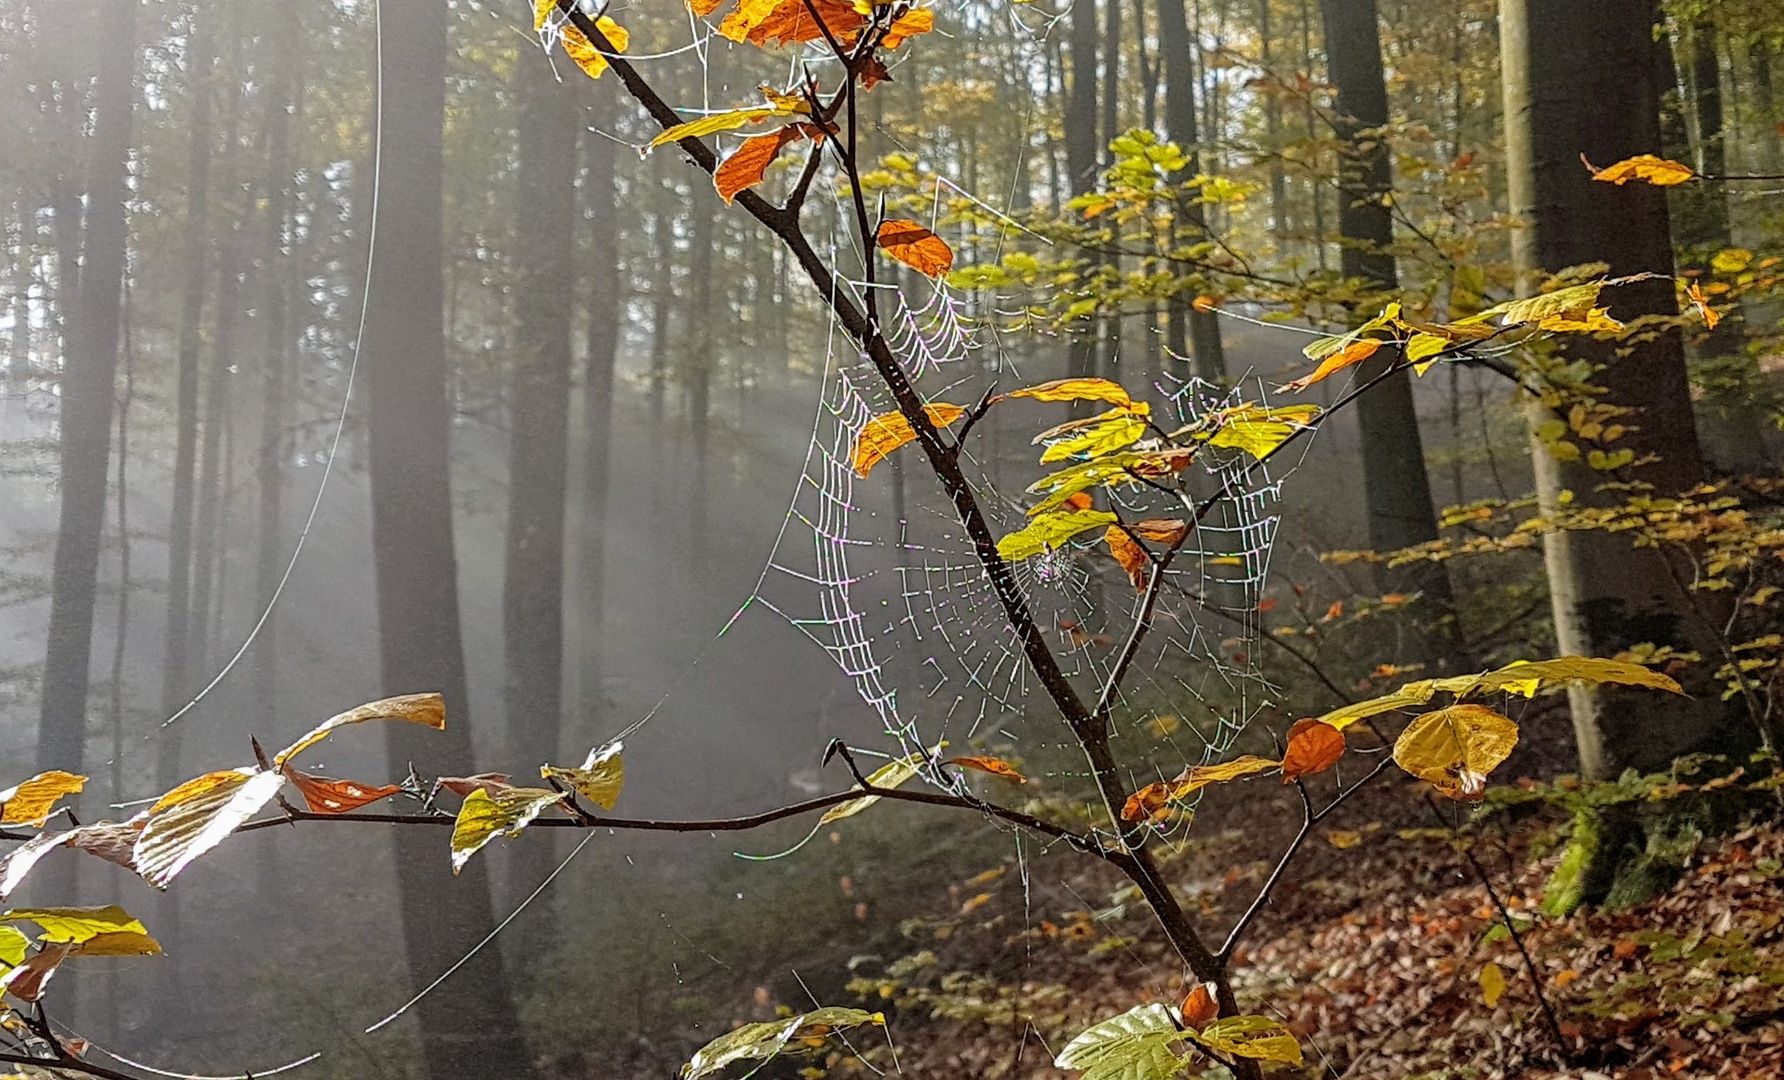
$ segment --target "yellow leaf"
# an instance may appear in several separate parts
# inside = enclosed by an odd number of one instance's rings
[[[1368,359],[1385,343],[1381,338],[1365,337],[1351,342],[1329,356],[1310,374],[1285,385],[1279,389],[1284,392],[1300,392],[1338,372]]]
[[[562,793],[545,789],[509,787],[492,794],[481,788],[472,791],[461,804],[450,839],[451,859],[454,875],[458,874],[469,858],[499,834],[514,838],[546,808],[561,801]]]
[[[1381,313],[1345,335],[1326,337],[1317,339],[1302,350],[1304,355],[1311,360],[1320,360],[1342,351],[1370,333],[1400,325],[1401,305],[1394,301],[1387,305]]]
[[[888,762],[867,776],[869,787],[895,789],[916,775],[922,765],[932,755],[921,753],[917,753]],[[879,801],[879,796],[869,795],[849,800],[833,807],[820,818],[820,826],[859,814]],[[947,745],[943,742],[937,745],[933,753],[937,753]]]
[[[876,415],[867,422],[855,440],[851,452],[851,465],[858,475],[864,478],[868,477],[873,466],[901,447],[916,439],[916,432],[902,413],[894,411]],[[965,415],[966,409],[942,401],[924,405],[925,412],[932,425],[939,429],[950,425]]]
[[[158,955],[163,951],[157,940],[143,932],[126,930],[101,932],[79,943],[70,955],[101,956]]]
[[[24,934],[12,927],[0,926],[0,964],[15,966],[21,963],[25,958],[30,942]]]
[[[1636,663],[1577,656],[1568,656],[1546,660],[1516,663],[1476,676],[1461,676],[1438,681],[1434,688],[1454,693],[1459,697],[1482,692],[1503,691],[1531,697],[1540,689],[1560,687],[1575,681],[1591,685],[1608,683],[1654,689],[1683,694],[1683,690],[1674,679]]]
[[[398,696],[371,702],[331,717],[276,755],[273,760],[275,767],[284,765],[286,761],[319,742],[338,729],[370,720],[383,719],[411,722],[442,731],[446,723],[444,698],[436,692]]]
[[[606,55],[595,46],[579,28],[569,24],[563,31],[563,45],[566,55],[591,78],[598,79],[610,66]],[[629,32],[609,17],[604,15],[597,18],[596,23],[597,28],[613,47],[615,52],[624,53],[629,45]]]
[[[1393,752],[1396,763],[1408,773],[1432,783],[1440,793],[1455,799],[1480,797],[1488,774],[1508,757],[1520,737],[1514,721],[1484,706],[1461,704],[1429,712],[1414,719],[1396,741]]]
[[[1043,500],[1026,512],[1031,518],[1044,514],[1067,502],[1073,495],[1100,484],[1112,486],[1126,482],[1136,482],[1129,470],[1143,474],[1148,455],[1142,453],[1122,452],[1080,463],[1044,477],[1030,485],[1027,490],[1031,494],[1047,493]]]
[[[1172,782],[1170,797],[1174,800],[1180,800],[1205,786],[1229,781],[1258,773],[1280,768],[1281,762],[1252,755],[1242,755],[1227,762],[1193,767],[1187,770]]]
[[[1108,419],[1080,427],[1074,432],[1051,443],[1040,457],[1041,464],[1050,464],[1073,458],[1097,457],[1125,448],[1143,437],[1147,430],[1147,421],[1143,415],[1123,409],[1114,409],[1102,415]]]
[[[285,781],[279,772],[242,768],[211,773],[181,785],[161,798],[151,810],[132,852],[139,873],[149,884],[162,889],[195,858],[212,849],[269,802]]]
[[[614,743],[591,750],[581,768],[563,768],[547,765],[541,766],[541,776],[545,778],[557,778],[568,784],[575,792],[604,809],[612,810],[624,784],[624,768],[621,742]]]
[[[1484,1003],[1489,1008],[1495,1007],[1507,988],[1507,981],[1503,970],[1497,963],[1489,962],[1482,967],[1478,977]]]
[[[1698,174],[1689,165],[1650,154],[1641,154],[1615,163],[1602,169],[1594,167],[1582,154],[1581,160],[1592,173],[1594,180],[1622,185],[1633,179],[1657,186],[1672,186],[1695,179]]]
[[[124,933],[147,935],[146,926],[117,905],[90,907],[54,907],[10,910],[0,913],[0,923],[31,922],[41,928],[41,941],[80,944],[103,934]]]
[[[1325,838],[1330,845],[1340,850],[1347,850],[1360,844],[1363,839],[1361,833],[1355,831],[1331,829],[1326,831]]]
[[[1737,274],[1746,270],[1753,261],[1754,253],[1747,249],[1736,248],[1719,251],[1711,260],[1712,269],[1721,274]]]
[[[1001,397],[1008,398],[1028,398],[1041,401],[1101,400],[1121,408],[1130,407],[1133,403],[1127,391],[1117,383],[1102,378],[1067,378],[1047,382],[1013,391]]]
[[[1321,412],[1317,405],[1298,405],[1274,408],[1245,404],[1220,411],[1212,418],[1216,426],[1208,433],[1195,436],[1214,446],[1238,449],[1261,461],[1290,437],[1296,430],[1307,427]]]
[[[1324,714],[1316,719],[1341,731],[1358,721],[1396,710],[1424,705],[1428,702],[1436,691],[1436,687],[1431,680],[1422,680],[1407,684],[1391,694],[1348,705]]]
[[[1602,288],[1632,283],[1661,276],[1653,273],[1643,273],[1612,279],[1603,279],[1558,289],[1544,294],[1499,305],[1471,317],[1469,321],[1483,321],[1497,316],[1502,326],[1508,327],[1557,320],[1552,326],[1573,323],[1589,324],[1593,322],[1593,312]],[[1600,311],[1600,322],[1612,321]]]
[[[1689,301],[1701,316],[1705,329],[1714,329],[1721,320],[1721,316],[1710,304],[1707,298],[1697,282],[1693,281],[1687,285],[1686,294]]]
[[[905,39],[933,31],[934,25],[934,10],[927,8],[918,8],[909,11],[894,21],[887,31],[882,43],[885,48],[896,49]]]
[[[1555,332],[1619,332],[1626,328],[1624,324],[1608,316],[1607,309],[1600,307],[1589,308],[1583,319],[1567,313],[1545,317],[1538,322],[1538,329]]]
[[[1094,510],[1069,510],[1040,515],[1034,518],[1024,528],[1001,538],[997,546],[999,555],[1009,561],[1020,561],[1059,547],[1076,535],[1087,530],[1115,523],[1119,519],[1113,512]]]
[[[63,796],[80,792],[88,777],[57,770],[42,773],[15,786],[0,792],[0,824],[27,824],[41,828],[56,804]]]
[[[1302,1052],[1295,1037],[1279,1022],[1268,1017],[1249,1015],[1215,1020],[1199,1032],[1188,1037],[1214,1051],[1259,1060],[1299,1066],[1303,1060]]]
[[[765,1061],[776,1057],[795,1044],[805,1045],[810,1040],[818,1040],[812,1049],[823,1045],[830,1035],[843,1030],[868,1024],[885,1026],[884,1014],[842,1007],[827,1007],[781,1020],[744,1024],[711,1041],[694,1054],[680,1071],[681,1080],[697,1080],[708,1075],[721,1072],[731,1063],[748,1060]]]
[[[945,276],[952,267],[953,255],[951,248],[931,230],[913,221],[894,219],[881,222],[876,234],[876,243],[896,260],[930,277]]]
[[[1412,363],[1417,374],[1423,375],[1435,361],[1430,359],[1449,347],[1450,341],[1440,335],[1429,333],[1416,333],[1407,342],[1405,348],[1405,358]]]
[[[777,114],[775,109],[767,107],[752,107],[714,113],[667,128],[656,136],[650,144],[650,149],[685,138],[696,138],[724,131],[734,130],[763,121]]]

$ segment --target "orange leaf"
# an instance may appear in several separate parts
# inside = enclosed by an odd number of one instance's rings
[[[1148,582],[1151,560],[1146,550],[1121,525],[1112,525],[1106,530],[1104,538],[1112,556],[1126,572],[1136,591],[1145,591]]]
[[[0,824],[27,824],[40,827],[45,823],[54,806],[64,795],[79,793],[88,777],[57,770],[52,770],[40,774],[15,786],[0,792]]]
[[[1344,607],[1343,601],[1339,600],[1332,603],[1321,620],[1323,622],[1328,622],[1339,618],[1343,615]]]
[[[1637,180],[1658,186],[1672,186],[1696,179],[1698,175],[1691,167],[1682,163],[1650,154],[1643,154],[1623,160],[1602,169],[1594,167],[1582,153],[1581,161],[1592,173],[1594,180],[1613,183],[1620,186],[1631,180]]]
[[[322,814],[339,814],[346,813],[402,791],[402,785],[369,786],[348,780],[340,780],[307,774],[287,765],[283,771],[286,777],[303,796],[311,812]]]
[[[1027,778],[1007,762],[997,758],[981,756],[968,756],[949,759],[950,764],[985,772],[1021,784],[1027,783]]]
[[[877,55],[873,55],[868,58],[862,73],[862,90],[867,91],[882,82],[892,81],[892,77],[885,63]]]
[[[961,909],[961,914],[968,914],[987,903],[992,899],[991,893],[979,893],[963,903]]]
[[[768,168],[786,145],[802,136],[800,125],[791,125],[770,133],[747,138],[738,147],[713,173],[714,187],[726,203],[730,203],[739,192],[762,181]]]
[[[851,465],[860,477],[867,478],[874,465],[902,446],[916,439],[916,433],[901,412],[889,412],[874,416],[865,425],[855,441],[851,454]],[[934,402],[924,407],[931,424],[938,428],[949,426],[966,414],[965,408],[944,402]]]
[[[933,31],[935,19],[934,10],[927,8],[919,8],[908,11],[893,22],[882,41],[883,48],[895,49],[907,38]]]
[[[952,249],[932,231],[914,222],[901,219],[882,221],[876,236],[877,243],[893,258],[930,277],[945,275],[951,268],[953,257]]]
[[[1216,995],[1216,984],[1210,981],[1199,984],[1190,990],[1180,1006],[1180,1014],[1184,1027],[1193,1030],[1199,1030],[1218,1018],[1220,1009]]]
[[[442,777],[436,780],[435,785],[436,789],[443,789],[461,797],[467,797],[474,791],[481,790],[492,796],[511,787],[509,774],[483,773],[462,777]]]
[[[1334,766],[1346,751],[1346,738],[1342,732],[1316,719],[1307,718],[1297,721],[1290,729],[1288,744],[1282,761],[1283,783],[1290,783],[1303,777],[1320,773]]]
[[[1721,315],[1712,308],[1697,282],[1693,281],[1687,287],[1687,297],[1699,313],[1706,329],[1714,329],[1721,320]]]
[[[1170,785],[1162,782],[1154,782],[1136,791],[1126,800],[1121,813],[1122,819],[1130,821],[1157,820],[1168,814]]]
[[[1204,294],[1196,296],[1192,303],[1192,307],[1196,312],[1207,313],[1212,311],[1220,305],[1220,299],[1211,295]]]
[[[1301,391],[1339,371],[1359,363],[1371,357],[1385,342],[1381,339],[1367,337],[1358,339],[1325,359],[1312,374],[1282,386],[1283,391]]]
[[[1079,510],[1093,509],[1094,501],[1088,492],[1076,492],[1067,498],[1062,505],[1067,508]]]
[[[800,43],[822,40],[826,27],[844,43],[852,42],[868,18],[844,0],[779,0],[779,3],[744,0],[720,25],[720,34],[734,41],[747,41],[756,45]],[[812,18],[813,9],[822,20],[822,25]]]

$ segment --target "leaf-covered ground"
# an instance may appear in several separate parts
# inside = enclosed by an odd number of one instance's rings
[[[1676,887],[1647,903],[1616,914],[1587,910],[1564,920],[1547,918],[1537,907],[1559,854],[1533,855],[1553,833],[1554,820],[1529,820],[1501,838],[1478,840],[1475,855],[1516,921],[1563,1037],[1557,1047],[1525,965],[1474,870],[1444,842],[1401,833],[1404,823],[1366,823],[1366,809],[1347,827],[1319,840],[1238,956],[1241,1003],[1249,1011],[1278,1015],[1302,1038],[1308,1077],[1496,1077],[1643,1080],[1662,1077],[1784,1077],[1784,828],[1762,823],[1700,847]],[[854,991],[890,1010],[899,1066],[907,1075],[960,1077],[1053,1076],[1050,1051],[1091,1022],[1149,1000],[1179,1001],[1186,989],[1143,908],[1119,891],[1119,882],[1092,875],[1020,887],[1013,867],[955,887],[946,916],[905,924],[908,957],[857,969]],[[1181,893],[1215,927],[1229,921],[1255,890],[1267,863],[1220,864],[1218,840],[1177,863]],[[1489,1007],[1481,973],[1491,963],[1504,975],[1504,993]],[[867,1056],[890,1073],[892,1056],[882,1048]],[[828,1063],[852,1072],[853,1062],[832,1056]]]

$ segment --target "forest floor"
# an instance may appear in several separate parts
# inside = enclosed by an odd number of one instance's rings
[[[1475,868],[1428,827],[1436,821],[1416,797],[1385,783],[1329,830],[1319,830],[1235,958],[1242,1007],[1283,1020],[1300,1038],[1307,1064],[1272,1075],[1640,1080],[1668,1077],[1784,1077],[1784,825],[1763,821],[1701,845],[1673,889],[1617,914],[1585,908],[1568,919],[1550,919],[1538,906],[1559,857],[1556,814],[1501,815],[1477,837],[1473,851],[1493,890],[1514,916],[1555,1022],[1546,1021],[1528,969]],[[1049,1061],[1069,1037],[1093,1022],[1149,1001],[1177,1002],[1186,991],[1180,969],[1144,908],[1101,871],[1045,882],[1010,865],[952,887],[948,915],[905,923],[905,959],[858,970],[854,991],[888,1011],[902,1074],[956,1078],[1060,1076]],[[1299,804],[1256,791],[1213,816],[1231,821],[1239,803],[1250,807],[1247,828],[1214,835],[1170,864],[1185,903],[1210,926],[1224,928],[1249,900],[1271,863],[1234,861],[1235,843],[1254,851],[1258,832],[1293,833]],[[1491,964],[1503,976],[1504,988],[1489,1005],[1482,973]],[[883,1048],[866,1056],[892,1076],[892,1056]],[[1099,911],[1083,897],[1111,898]]]

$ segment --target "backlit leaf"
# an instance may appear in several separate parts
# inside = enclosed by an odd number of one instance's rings
[[[115,904],[91,907],[55,907],[16,909],[0,912],[0,923],[32,922],[41,930],[40,940],[46,942],[82,943],[103,934],[128,933],[147,935],[146,926]]]
[[[876,243],[896,260],[930,277],[939,277],[948,273],[953,263],[953,252],[946,242],[929,229],[915,222],[901,219],[893,219],[881,222],[876,234]]]
[[[1391,302],[1379,314],[1348,333],[1343,335],[1320,338],[1304,347],[1303,353],[1309,360],[1321,360],[1341,352],[1372,332],[1398,326],[1400,322],[1401,307],[1399,303]]]
[[[1289,783],[1304,777],[1320,773],[1330,768],[1340,760],[1346,749],[1346,738],[1341,730],[1315,719],[1301,719],[1292,726],[1282,762],[1283,782]]]
[[[740,0],[738,7],[721,22],[720,33],[731,40],[761,45],[813,42],[823,39],[826,28],[844,44],[851,43],[866,23],[866,15],[844,0]],[[814,9],[822,20],[822,25],[811,16]]]
[[[902,413],[896,411],[879,414],[869,419],[855,440],[851,452],[851,465],[859,476],[867,478],[873,466],[899,448],[916,439],[916,432]],[[966,409],[943,401],[924,405],[925,412],[932,425],[939,429],[949,426],[965,415]]]
[[[1656,273],[1647,272],[1618,278],[1597,280],[1502,304],[1470,317],[1469,322],[1481,322],[1496,317],[1501,325],[1507,327],[1530,324],[1539,324],[1548,319],[1557,319],[1559,324],[1568,322],[1589,323],[1600,294],[1605,287],[1617,286],[1660,277]]]
[[[1281,762],[1252,755],[1242,755],[1226,762],[1192,767],[1179,776],[1172,784],[1171,799],[1179,800],[1209,784],[1225,782],[1281,767]]]
[[[917,753],[888,762],[867,776],[869,786],[877,788],[894,789],[916,776],[922,764],[928,760],[930,755]],[[869,795],[849,800],[833,807],[820,818],[820,826],[859,814],[879,801],[879,796]],[[944,743],[937,746],[937,753],[943,747]]]
[[[598,79],[610,67],[607,55],[600,51],[580,29],[572,24],[564,27],[562,31],[562,42],[566,55],[591,78]],[[626,29],[604,14],[596,19],[597,28],[617,53],[624,53],[629,45],[629,34]]]
[[[1415,333],[1405,344],[1405,357],[1413,366],[1416,373],[1422,376],[1436,360],[1431,359],[1450,346],[1451,342],[1439,335],[1428,333]]]
[[[441,777],[436,780],[434,786],[436,795],[439,790],[445,790],[462,798],[467,797],[474,791],[481,790],[493,795],[502,790],[512,787],[510,775],[499,773],[481,773],[463,777]]]
[[[514,838],[546,808],[561,801],[562,793],[546,789],[512,787],[493,793],[479,788],[464,799],[457,816],[450,841],[452,869],[456,876],[469,858],[499,834]]]
[[[882,40],[882,45],[889,49],[896,49],[905,39],[933,31],[934,26],[934,10],[927,8],[917,8],[907,12],[892,23]]]
[[[842,1007],[827,1007],[785,1019],[743,1025],[711,1041],[694,1054],[681,1070],[682,1080],[694,1080],[721,1071],[731,1063],[745,1060],[766,1061],[785,1053],[808,1052],[823,1048],[833,1033],[870,1024],[884,1026],[884,1014]]]
[[[1044,514],[1034,518],[1022,529],[1006,535],[998,541],[997,549],[1000,556],[1009,561],[1020,561],[1059,547],[1081,532],[1115,523],[1119,518],[1112,512],[1089,509],[1078,509]]]
[[[580,768],[562,768],[546,765],[541,767],[541,777],[556,778],[567,784],[578,794],[606,810],[612,810],[624,785],[624,767],[621,742],[616,742],[592,749]]]
[[[1092,423],[1074,426],[1077,430],[1052,442],[1040,457],[1041,464],[1049,464],[1074,458],[1087,458],[1105,455],[1129,446],[1144,436],[1147,430],[1147,421],[1144,415],[1125,409],[1114,409],[1104,414]]]
[[[338,729],[372,720],[395,720],[416,723],[437,730],[443,730],[446,723],[444,698],[437,692],[396,696],[367,703],[331,717],[273,757],[275,767],[283,765],[286,761],[319,742]]]
[[[730,203],[740,191],[762,182],[768,168],[787,144],[805,136],[805,125],[788,125],[773,132],[745,139],[714,171],[713,178],[715,189],[725,202]]]
[[[178,787],[155,804],[134,847],[134,856],[140,876],[151,885],[162,889],[192,861],[217,845],[270,801],[285,781],[279,772],[243,768],[207,774]]]
[[[684,138],[696,138],[724,131],[734,130],[764,121],[777,114],[773,108],[763,107],[752,107],[724,111],[703,116],[665,129],[654,138],[650,144],[651,148],[679,141]]]
[[[1118,524],[1109,526],[1104,535],[1104,540],[1112,556],[1127,574],[1136,591],[1145,591],[1149,578],[1151,559],[1144,547],[1134,539],[1128,530]]]
[[[1009,763],[997,758],[982,756],[967,756],[948,759],[947,763],[988,773],[1018,784],[1026,784],[1028,779]]]
[[[1157,1003],[1141,1005],[1092,1026],[1073,1038],[1059,1053],[1054,1063],[1057,1068],[1082,1070],[1082,1080],[1166,1080],[1182,1068],[1184,1061],[1171,1047],[1188,1037],[1177,1026],[1169,1006]]]
[[[14,927],[0,926],[0,964],[15,966],[23,961],[29,946],[29,939],[21,932]]]
[[[26,824],[42,827],[55,805],[63,796],[80,792],[88,777],[53,769],[37,775],[13,787],[0,791],[0,824]]]
[[[1001,396],[1007,398],[1027,398],[1043,401],[1101,400],[1122,408],[1130,407],[1133,403],[1126,389],[1117,383],[1102,378],[1066,378],[1051,381],[1020,389]]]
[[[11,894],[35,865],[55,847],[73,847],[134,870],[132,849],[142,827],[142,820],[121,825],[105,822],[56,833],[44,833],[16,847],[0,860],[0,900]]]
[[[1495,1007],[1507,988],[1507,981],[1504,971],[1497,963],[1489,962],[1482,967],[1478,977],[1484,1003],[1489,1008]]]
[[[1686,291],[1687,297],[1702,319],[1705,329],[1714,329],[1721,320],[1721,315],[1712,307],[1696,281],[1688,283]]]
[[[1541,689],[1557,688],[1575,681],[1594,686],[1607,683],[1655,689],[1680,694],[1685,693],[1674,679],[1639,664],[1577,655],[1530,662],[1519,662],[1476,676],[1461,676],[1438,681],[1435,688],[1462,696],[1484,692],[1502,691],[1531,697]]]
[[[1372,356],[1385,343],[1381,338],[1363,337],[1351,342],[1324,359],[1312,373],[1289,383],[1280,388],[1282,392],[1300,392],[1340,371],[1362,362]]]
[[[1219,1014],[1219,1008],[1216,983],[1210,981],[1199,983],[1189,991],[1179,1008],[1180,1017],[1184,1026],[1191,1029],[1200,1029],[1217,1018]]]
[[[1170,451],[1119,452],[1078,464],[1040,478],[1025,489],[1031,494],[1046,493],[1045,497],[1026,513],[1032,517],[1048,512],[1065,503],[1075,494],[1099,485],[1114,486],[1125,483],[1138,483],[1136,476],[1157,479],[1179,472],[1194,459],[1194,450],[1175,449]]]
[[[1591,172],[1594,180],[1622,185],[1631,180],[1638,180],[1657,186],[1670,186],[1684,183],[1696,178],[1698,174],[1689,165],[1650,154],[1643,154],[1628,158],[1601,169],[1593,166],[1582,154],[1581,160]]]
[[[1393,752],[1396,763],[1407,772],[1431,783],[1440,793],[1455,799],[1478,797],[1484,789],[1486,776],[1508,757],[1520,737],[1516,723],[1483,705],[1461,704],[1429,712],[1414,719],[1396,741]]]
[[[322,814],[340,814],[349,812],[403,791],[402,785],[366,785],[350,780],[340,780],[304,773],[288,765],[283,770],[284,775],[300,793],[311,812]]]
[[[59,966],[77,947],[69,942],[45,944],[34,954],[0,977],[0,985],[9,994],[24,1002],[36,1002],[41,998],[44,988]]]
[[[1588,310],[1584,316],[1577,318],[1569,314],[1556,315],[1543,318],[1538,323],[1538,329],[1554,332],[1579,332],[1584,333],[1619,332],[1625,329],[1624,324],[1608,316],[1607,308],[1595,307]]]
[[[1214,418],[1216,425],[1205,435],[1198,433],[1196,437],[1214,446],[1239,449],[1262,461],[1297,430],[1308,427],[1321,411],[1317,405],[1299,405],[1271,408],[1248,404],[1218,411]]]
[[[1303,1056],[1297,1040],[1281,1023],[1269,1017],[1249,1015],[1217,1020],[1205,1027],[1194,1039],[1211,1050],[1252,1059],[1297,1066],[1303,1063]]]
[[[1421,680],[1405,685],[1393,693],[1342,707],[1317,717],[1318,721],[1341,731],[1355,722],[1389,712],[1427,704],[1437,689],[1431,680]]]

